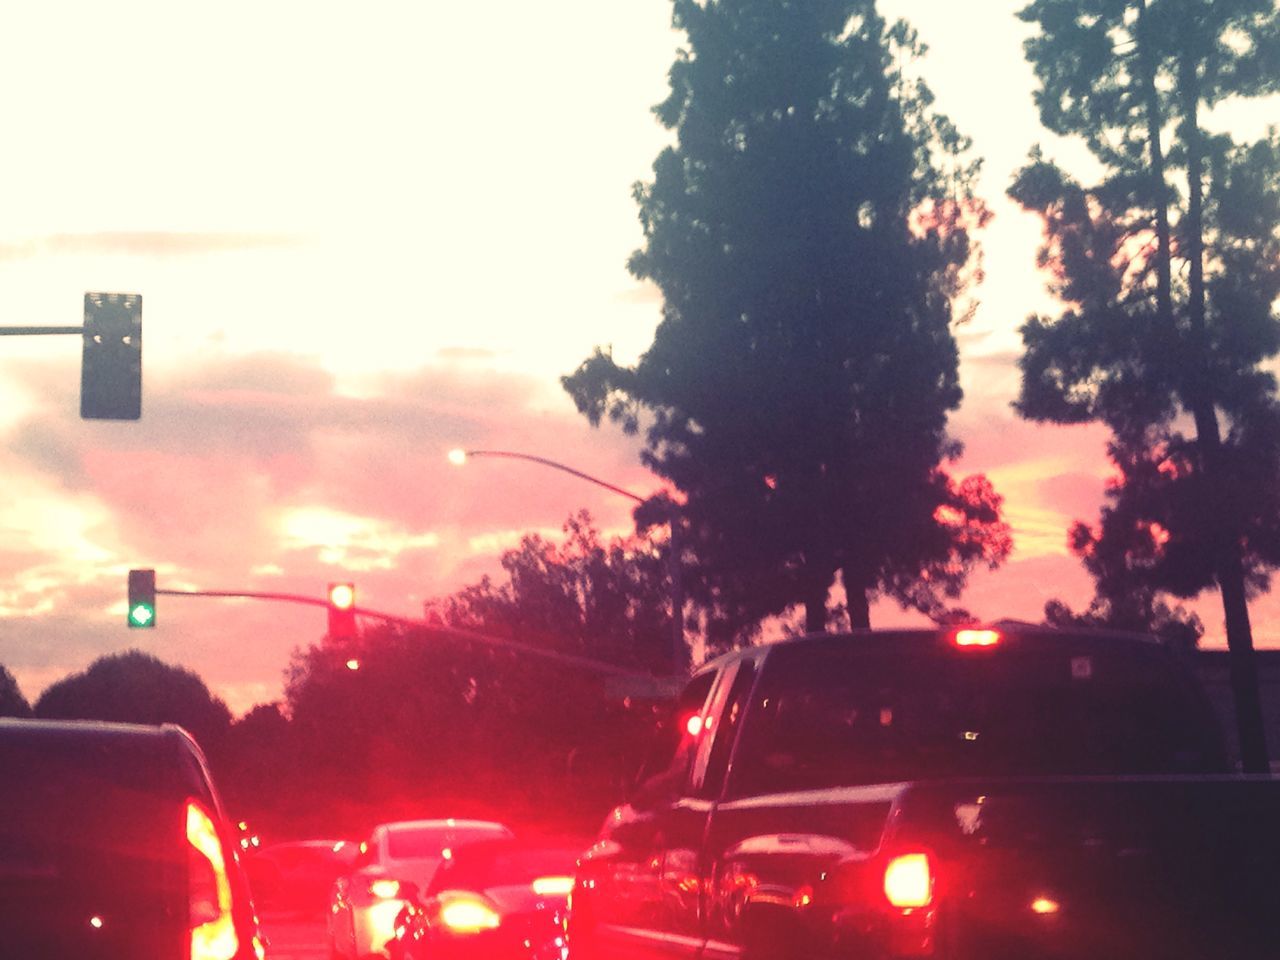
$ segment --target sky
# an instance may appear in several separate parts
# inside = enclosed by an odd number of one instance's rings
[[[0,41],[0,325],[78,325],[86,290],[143,295],[144,399],[136,424],[78,419],[80,347],[76,337],[2,337],[0,352],[0,657],[28,699],[102,655],[135,647],[196,671],[237,713],[279,697],[291,652],[322,639],[323,610],[258,601],[160,596],[156,630],[125,628],[126,570],[151,566],[161,589],[256,590],[322,596],[327,582],[353,580],[361,606],[414,618],[427,602],[499,571],[499,556],[528,531],[556,538],[568,514],[586,507],[609,534],[630,530],[630,501],[534,463],[492,459],[449,465],[450,448],[513,450],[552,458],[644,496],[661,486],[638,462],[639,441],[610,426],[591,429],[559,384],[599,344],[630,363],[650,344],[662,299],[630,276],[624,263],[643,240],[630,190],[671,136],[652,117],[681,36],[671,30],[668,0],[445,3],[416,0],[226,2],[204,7],[138,0],[101,4],[55,0],[10,10]],[[931,51],[918,68],[985,162],[981,192],[996,214],[983,238],[985,277],[974,318],[957,330],[965,400],[950,427],[967,448],[957,473],[985,472],[1003,496],[1016,550],[999,572],[977,574],[960,602],[981,617],[1039,619],[1049,598],[1084,606],[1093,590],[1064,541],[1072,519],[1095,519],[1110,469],[1100,428],[1031,426],[1014,417],[1020,324],[1032,311],[1054,312],[1033,262],[1040,226],[1003,197],[1011,176],[1036,141],[1067,164],[1083,162],[1078,145],[1057,142],[1038,126],[1015,1],[880,0],[884,13],[910,19]],[[1280,645],[1280,604],[1268,596],[1252,607],[1258,646]],[[1214,122],[1243,136],[1276,113],[1275,105],[1223,111]],[[1216,596],[1198,601],[1210,645],[1223,642]],[[923,622],[888,602],[872,610],[877,627]]]

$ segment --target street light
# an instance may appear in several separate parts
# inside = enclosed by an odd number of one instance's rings
[[[669,573],[671,581],[672,631],[669,662],[673,674],[680,673],[681,664],[681,652],[685,644],[683,608],[683,593],[678,533],[679,527],[676,505],[668,505],[669,542]],[[448,459],[454,466],[462,466],[472,457],[488,457],[523,460],[558,470],[594,484],[640,504],[646,503],[646,499],[630,491],[557,461],[532,454],[502,450],[469,450],[454,448],[448,452]]]

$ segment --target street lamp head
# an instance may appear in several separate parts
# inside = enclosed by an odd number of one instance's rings
[[[467,451],[461,448],[454,448],[448,452],[448,459],[450,463],[456,466],[460,466],[464,465],[467,459]]]

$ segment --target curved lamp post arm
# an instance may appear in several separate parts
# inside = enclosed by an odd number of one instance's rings
[[[669,646],[668,659],[673,675],[683,672],[684,626],[684,599],[678,516],[676,505],[668,501],[669,544],[672,611],[672,633]],[[640,504],[647,503],[646,498],[555,460],[532,454],[502,450],[466,450],[458,448],[448,452],[448,459],[455,465],[463,465],[470,457],[493,457],[528,461],[558,470],[594,484]]]
[[[639,503],[645,503],[645,498],[567,465],[547,458],[531,454],[517,452],[496,450],[454,450],[449,453],[450,460],[456,464],[464,463],[469,457],[497,457],[529,461],[556,469],[592,483]]]

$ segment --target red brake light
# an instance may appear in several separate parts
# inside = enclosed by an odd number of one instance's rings
[[[998,645],[1002,639],[999,631],[991,629],[963,629],[957,631],[954,636],[954,644],[959,647],[990,647]]]
[[[693,714],[686,720],[685,729],[689,736],[696,737],[702,732],[703,726],[703,720],[700,714]]]
[[[191,960],[231,960],[239,950],[239,941],[233,920],[231,885],[222,843],[213,819],[196,800],[187,802],[185,831],[188,848],[188,892]]]
[[[439,919],[449,929],[458,933],[473,933],[498,927],[500,923],[500,916],[486,900],[468,895],[458,895],[445,900],[440,908]]]
[[[926,908],[933,900],[934,875],[929,855],[923,852],[914,852],[897,856],[890,860],[885,869],[883,887],[886,897],[891,905],[900,909]]]

